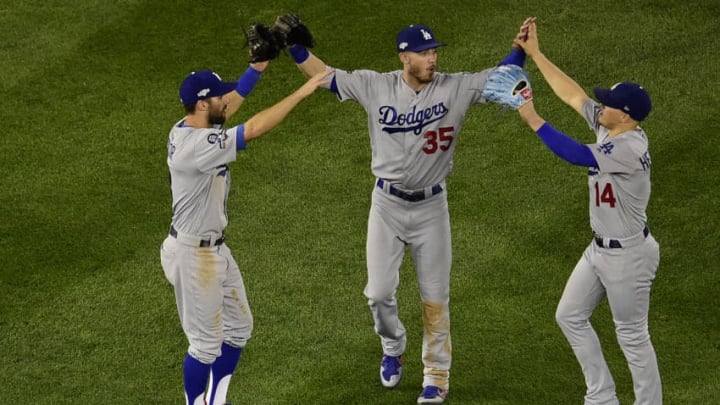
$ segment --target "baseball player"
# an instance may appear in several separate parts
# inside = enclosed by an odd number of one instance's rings
[[[556,319],[572,348],[581,366],[587,386],[585,404],[617,405],[618,401],[613,380],[603,356],[598,337],[588,320],[603,297],[607,296],[616,328],[617,339],[626,357],[633,380],[636,405],[658,405],[662,403],[661,382],[655,353],[648,330],[648,318],[650,291],[659,263],[659,245],[648,229],[646,211],[651,189],[650,175],[651,165],[647,136],[639,124],[651,111],[651,101],[645,89],[635,83],[623,82],[606,89],[597,87],[594,91],[599,103],[589,98],[580,86],[545,57],[539,50],[536,25],[533,19],[529,26],[527,39],[516,41],[532,59],[557,96],[581,115],[596,134],[596,143],[583,145],[554,128],[536,113],[532,100],[519,108],[520,115],[554,153],[572,164],[588,167],[589,203],[590,222],[594,236],[570,276],[557,308]]]
[[[268,132],[283,120],[296,105],[324,83],[327,73],[315,75],[296,91],[273,106],[255,115],[242,124],[226,129],[223,125],[237,110],[256,84],[269,62],[252,63],[237,82],[224,82],[217,73],[207,70],[192,72],[182,82],[178,94],[187,114],[171,128],[167,145],[167,162],[170,172],[172,199],[172,221],[169,234],[161,246],[161,262],[165,276],[174,288],[177,307],[183,329],[189,342],[189,347],[183,366],[186,405],[224,405],[231,376],[253,329],[253,320],[239,268],[225,242],[225,228],[228,224],[227,201],[230,183],[229,163],[236,160],[237,152],[245,150],[248,142]],[[209,380],[207,395],[203,398]]]
[[[375,177],[372,188],[372,199],[368,222],[366,252],[368,280],[364,291],[374,319],[375,330],[380,339],[383,352],[380,368],[380,379],[383,386],[389,388],[397,386],[403,375],[402,358],[407,342],[406,330],[399,317],[396,293],[399,283],[399,269],[407,248],[414,261],[423,309],[423,326],[422,360],[424,365],[423,389],[416,401],[420,404],[443,404],[449,388],[451,357],[450,314],[449,309],[451,254],[451,233],[445,180],[453,167],[453,155],[466,113],[472,105],[486,102],[480,92],[491,68],[475,73],[446,74],[437,71],[438,48],[445,45],[437,40],[432,30],[427,25],[411,25],[402,29],[397,36],[396,49],[403,69],[385,73],[368,70],[349,71],[337,69],[331,76],[330,90],[342,101],[354,100],[366,109],[372,156],[372,171]],[[296,15],[278,16],[274,29],[286,35],[289,52],[302,72],[308,77],[331,68],[306,48],[315,42],[306,38],[309,31]],[[524,65],[525,56],[520,47],[514,47],[502,64]]]

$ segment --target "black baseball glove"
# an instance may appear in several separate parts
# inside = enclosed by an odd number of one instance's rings
[[[250,63],[262,62],[272,60],[278,57],[283,45],[279,43],[277,38],[266,25],[258,23],[251,25],[246,34],[249,50],[250,48]]]
[[[282,42],[282,48],[288,47],[296,44],[301,45],[307,48],[313,48],[315,45],[315,41],[307,26],[301,21],[298,15],[294,14],[287,14],[278,16],[272,28],[272,31],[278,42]]]

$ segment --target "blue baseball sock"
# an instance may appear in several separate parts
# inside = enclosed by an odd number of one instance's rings
[[[199,396],[201,398],[205,391],[209,374],[211,369],[211,365],[205,364],[196,359],[188,354],[185,358],[183,366],[184,380],[184,387],[188,405],[194,405]]]
[[[230,379],[240,359],[242,348],[233,347],[223,342],[221,350],[221,354],[212,365],[211,370],[211,375],[210,379],[211,383],[206,399],[208,405],[225,404],[229,385]]]

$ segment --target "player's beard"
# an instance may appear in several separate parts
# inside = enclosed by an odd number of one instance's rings
[[[417,66],[411,66],[409,70],[409,74],[417,80],[417,82],[422,84],[426,84],[432,81],[434,72],[434,67],[433,69],[429,69]]]
[[[222,125],[225,123],[226,119],[225,114],[226,107],[225,104],[219,112],[214,109],[211,109],[209,115],[208,119],[211,125]]]

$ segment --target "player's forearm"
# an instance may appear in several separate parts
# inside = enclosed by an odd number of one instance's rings
[[[298,67],[303,73],[308,78],[326,70],[326,64],[320,59],[309,51],[304,47],[300,45],[294,45],[288,49],[291,56]]]
[[[522,105],[518,110],[520,116],[530,127],[533,131],[537,131],[546,121],[538,114],[534,108],[534,104],[532,100]]]
[[[587,99],[587,95],[583,89],[570,77],[566,74],[539,51],[531,56],[537,67],[556,95],[564,102],[572,107],[577,111],[581,111],[583,103]]]
[[[237,84],[236,91],[227,95],[226,98],[227,102],[226,119],[228,119],[234,115],[239,109],[245,98],[247,98],[256,85],[260,78],[262,71],[251,64],[240,78],[238,79]]]
[[[300,91],[296,91],[271,107],[258,113],[252,117],[244,124],[245,130],[244,138],[246,142],[257,138],[268,132],[284,120],[287,116],[305,97]]]

